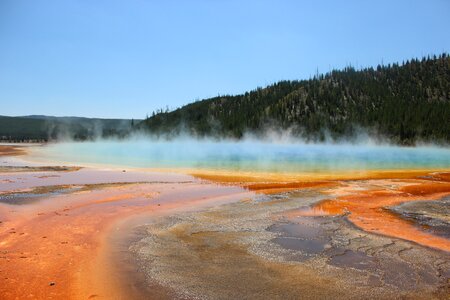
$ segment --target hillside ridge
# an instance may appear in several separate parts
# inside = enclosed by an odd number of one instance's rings
[[[363,131],[372,136],[381,136],[397,144],[412,144],[418,141],[450,142],[450,85],[450,57],[445,53],[437,56],[409,60],[402,64],[392,64],[356,70],[352,67],[336,70],[305,80],[281,81],[271,85],[238,95],[225,95],[194,102],[172,111],[159,111],[139,124],[139,128],[153,134],[175,136],[179,134],[186,134],[203,137],[208,136],[241,139],[246,133],[263,134],[269,128],[288,130],[294,135],[310,141],[322,141],[328,138],[338,140],[354,136]]]

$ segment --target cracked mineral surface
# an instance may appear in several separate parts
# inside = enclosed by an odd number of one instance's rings
[[[286,299],[303,298],[307,299],[328,298],[390,298],[447,299],[450,291],[449,286],[450,257],[448,252],[428,247],[401,239],[362,230],[347,217],[351,212],[341,214],[297,215],[292,212],[305,211],[329,198],[330,190],[306,189],[299,191],[259,197],[194,213],[183,213],[169,217],[161,218],[150,225],[141,227],[140,240],[129,248],[137,255],[140,267],[150,282],[170,288],[178,298],[227,299]],[[379,185],[387,182],[359,182],[359,191],[376,190]],[[420,202],[423,206],[429,203],[433,206],[435,202]]]

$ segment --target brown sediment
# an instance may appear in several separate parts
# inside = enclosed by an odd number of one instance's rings
[[[59,172],[63,172],[76,171],[81,169],[81,167],[75,166],[55,166],[31,165],[33,166],[25,165],[18,165],[14,164],[12,165],[4,165],[0,166],[0,173],[5,173],[28,172],[52,172],[54,171]],[[0,156],[8,156],[12,157],[17,156],[23,156],[29,154],[26,148],[30,148],[30,145],[25,146],[13,145],[0,145]]]
[[[381,182],[381,187],[373,187],[376,182],[366,183],[367,189],[357,190],[358,189],[347,190],[347,195],[340,195],[339,190],[335,192],[340,196],[334,199],[329,199],[321,202],[309,208],[295,211],[286,214],[290,217],[301,216],[309,216],[332,215],[347,214],[347,218],[358,227],[365,231],[397,238],[417,243],[424,246],[446,251],[450,252],[450,240],[425,231],[414,223],[403,218],[398,214],[392,212],[389,208],[408,202],[415,201],[427,201],[438,200],[446,196],[450,195],[450,184],[446,182],[432,182],[419,179],[403,182],[399,181]],[[328,193],[333,195],[333,190]],[[392,186],[387,186],[388,182]],[[363,186],[364,182],[359,185]]]
[[[14,191],[8,191],[4,192],[0,191],[0,203],[15,204],[28,204],[40,201],[51,196],[53,196],[71,193],[81,193],[106,188],[112,188],[116,187],[119,188],[134,184],[139,184],[139,182],[118,182],[116,183],[86,184],[82,185],[68,184],[57,185],[41,186]],[[49,178],[48,176],[43,178]]]
[[[26,153],[26,152],[23,147],[18,146],[14,145],[0,145],[0,156],[14,156],[25,155]]]
[[[81,167],[73,166],[0,166],[0,173],[5,173],[26,172],[53,172],[51,171],[58,172],[68,172],[77,171],[81,169]]]

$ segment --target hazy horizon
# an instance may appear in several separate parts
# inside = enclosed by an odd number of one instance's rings
[[[311,2],[303,1],[268,1],[228,2],[199,0],[192,2],[172,1],[160,3],[138,1],[120,2],[63,1],[46,1],[32,2],[7,0],[0,3],[0,85],[0,98],[3,105],[2,115],[15,116],[37,115],[140,119],[158,108],[175,108],[196,100],[227,94],[238,94],[282,80],[296,80],[307,79],[315,74],[351,65],[358,68],[405,61],[412,58],[449,52],[450,41],[444,38],[450,25],[450,2],[440,0],[421,2],[406,1],[367,3],[352,1],[341,3],[330,1]]]
[[[119,117],[99,117],[94,115],[84,116],[86,115],[54,114],[49,114],[43,113],[41,114],[31,113],[29,114],[23,114],[9,115],[1,114],[0,116],[11,117],[45,117],[68,118],[75,118],[98,119],[103,119],[132,120],[130,119],[139,120],[144,120],[152,115],[148,112],[145,117],[140,118],[136,118],[132,117],[127,118],[118,116]],[[395,64],[401,66],[406,62],[413,59],[420,59],[428,57],[438,56],[443,54],[450,55],[446,52],[441,52],[443,53],[435,54],[435,53],[420,57],[414,57],[402,60],[400,63],[400,61],[388,62],[389,63],[383,62],[373,66],[355,66],[350,64],[345,67],[352,67],[357,71],[369,68],[374,68],[379,65],[384,66]],[[159,107],[152,111],[156,113],[160,109],[164,111],[167,109],[170,111],[180,108],[186,105],[194,102],[198,100],[205,100],[210,99],[216,96],[210,96],[212,97],[203,98],[201,99],[197,98],[191,101],[184,103],[179,106],[175,107],[169,107],[168,105]],[[233,96],[243,94],[247,92],[253,91],[259,88],[264,88],[284,80],[280,80],[275,82],[269,83],[267,85],[255,87],[244,91],[240,93],[230,94],[218,94],[224,96]],[[321,73],[317,73],[307,78],[285,79],[287,81],[298,81],[311,79],[317,77],[317,75],[323,75],[328,74],[332,71],[339,70],[343,70],[344,68],[340,69],[333,69],[329,71]]]

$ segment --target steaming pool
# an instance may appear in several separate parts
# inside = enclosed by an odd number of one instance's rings
[[[103,141],[91,142],[72,142],[56,143],[34,148],[31,155],[35,159],[60,163],[67,163],[85,165],[99,165],[115,167],[152,168],[179,168],[261,172],[287,173],[310,172],[339,172],[347,170],[360,171],[366,170],[415,169],[450,169],[450,148],[426,146],[418,147],[409,147],[370,145],[332,144],[275,143],[250,141],[237,142],[185,140],[169,141],[133,140],[123,141]]]

